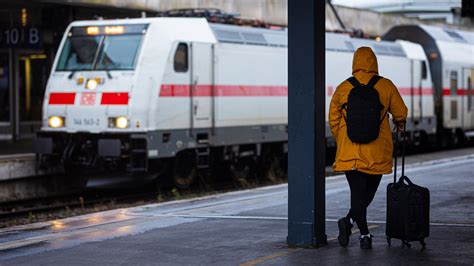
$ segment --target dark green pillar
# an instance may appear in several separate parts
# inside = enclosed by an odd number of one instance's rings
[[[325,229],[325,0],[314,1],[288,1],[289,33],[289,49],[288,53],[289,81],[289,178],[288,190],[289,194],[288,205],[288,236],[287,241],[290,246],[317,247],[327,244]]]

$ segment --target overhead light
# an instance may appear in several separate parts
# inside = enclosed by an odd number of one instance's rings
[[[22,8],[21,11],[21,21],[22,27],[26,27],[28,22],[28,13],[26,8]]]

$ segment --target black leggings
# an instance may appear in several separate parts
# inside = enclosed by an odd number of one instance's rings
[[[381,180],[382,175],[373,175],[364,173],[357,171],[346,171],[345,173],[350,187],[351,193],[351,207],[349,212],[347,216],[351,218],[356,222],[361,234],[364,235],[369,234],[367,223],[367,208],[372,201],[374,197],[378,187]]]

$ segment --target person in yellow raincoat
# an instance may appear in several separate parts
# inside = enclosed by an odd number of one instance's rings
[[[347,216],[338,220],[339,234],[338,240],[341,246],[346,247],[349,242],[349,237],[351,233],[352,223],[356,222],[361,233],[360,242],[360,247],[364,249],[372,249],[372,236],[369,232],[366,219],[367,209],[374,197],[380,182],[382,175],[391,173],[392,169],[393,142],[388,115],[382,115],[388,112],[392,115],[393,122],[398,126],[398,130],[403,128],[407,115],[407,108],[395,85],[388,79],[382,78],[373,86],[379,94],[379,99],[384,108],[381,117],[380,129],[378,138],[366,144],[354,143],[348,137],[345,118],[347,113],[343,106],[348,100],[348,96],[353,86],[348,80],[344,81],[337,87],[331,100],[329,114],[329,126],[336,141],[337,149],[333,170],[339,172],[345,172],[351,191],[351,207]],[[376,56],[369,47],[361,47],[354,53],[352,69],[352,74],[360,84],[366,84],[374,75],[378,75],[378,65]]]

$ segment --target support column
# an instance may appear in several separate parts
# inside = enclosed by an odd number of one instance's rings
[[[289,195],[288,204],[288,236],[287,241],[289,245],[305,247],[317,247],[327,244],[327,238],[325,232],[325,1],[317,0],[315,1],[288,1],[289,31],[289,50],[288,54],[289,80],[289,156],[288,160],[289,170],[288,191]]]

